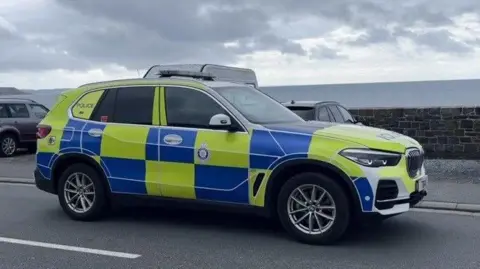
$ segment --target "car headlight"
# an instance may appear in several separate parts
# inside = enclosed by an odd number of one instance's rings
[[[361,165],[369,167],[374,167],[393,166],[397,165],[401,159],[401,154],[380,151],[367,149],[346,149],[338,153],[342,156]]]

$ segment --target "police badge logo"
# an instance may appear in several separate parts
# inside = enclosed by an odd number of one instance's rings
[[[209,158],[209,152],[205,143],[203,143],[197,151],[197,155],[200,160],[201,161],[203,162],[208,160]]]

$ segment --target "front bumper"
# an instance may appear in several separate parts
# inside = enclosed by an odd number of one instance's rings
[[[424,174],[423,175],[414,180],[413,181],[415,186],[413,190],[408,190],[405,185],[405,180],[398,178],[382,178],[377,181],[374,206],[376,211],[382,215],[388,215],[406,212],[411,208],[417,205],[427,194],[428,176]],[[420,187],[420,182],[422,182],[422,187]]]
[[[38,168],[36,168],[34,172],[34,176],[35,182],[36,187],[41,190],[52,194],[56,194],[55,186],[53,181],[44,177],[40,172]]]
[[[416,191],[410,194],[411,195],[407,198],[403,198],[388,200],[377,200],[375,204],[376,208],[379,210],[386,210],[394,208],[396,205],[409,204],[409,207],[413,207],[419,203],[426,195],[427,197],[427,193],[426,189],[421,191]]]

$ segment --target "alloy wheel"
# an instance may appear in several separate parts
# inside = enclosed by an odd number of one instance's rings
[[[91,209],[95,202],[96,195],[95,194],[95,188],[94,184],[92,180],[89,176],[81,172],[77,172],[70,175],[65,182],[64,189],[64,193],[65,201],[68,207],[73,211],[77,213],[85,213]]]
[[[336,208],[335,203],[330,193],[320,186],[312,184],[304,184],[294,189],[289,196],[287,203],[288,216],[293,225],[300,231],[307,234],[316,235],[326,232],[334,223],[336,215]]]

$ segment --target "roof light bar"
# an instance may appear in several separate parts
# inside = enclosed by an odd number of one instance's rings
[[[197,79],[201,79],[213,81],[215,77],[214,75],[210,73],[198,72],[187,71],[177,70],[161,70],[156,74],[160,77],[170,77],[174,76],[183,77],[188,77]]]

